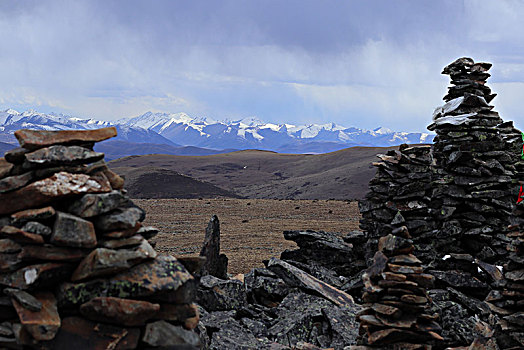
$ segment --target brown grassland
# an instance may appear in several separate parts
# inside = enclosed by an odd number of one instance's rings
[[[158,251],[169,253],[175,256],[197,256],[200,251],[209,219],[214,215],[218,215],[221,226],[221,252],[226,254],[230,260],[228,270],[230,274],[244,273],[255,267],[263,267],[263,260],[279,256],[283,250],[296,248],[296,243],[284,240],[283,230],[320,230],[344,233],[357,229],[360,216],[356,201],[318,200],[282,200],[260,199],[239,199],[221,198],[217,199],[137,199],[133,201],[147,212],[145,224],[157,227],[161,232],[153,239]]]

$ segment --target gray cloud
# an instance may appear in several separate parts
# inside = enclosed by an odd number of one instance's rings
[[[148,110],[177,112],[184,111],[193,115],[205,115],[217,119],[255,115],[262,119],[275,122],[319,122],[328,121],[370,128],[382,125],[395,129],[423,130],[429,122],[432,109],[441,102],[448,80],[439,74],[442,67],[456,58],[465,55],[495,63],[491,86],[501,94],[494,102],[504,118],[520,121],[519,106],[524,87],[524,41],[522,37],[524,4],[518,1],[338,1],[278,0],[244,1],[137,1],[0,1],[0,82],[0,108],[32,108],[109,119],[139,114]]]

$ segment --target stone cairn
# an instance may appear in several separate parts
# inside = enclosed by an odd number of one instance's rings
[[[378,250],[374,256],[372,264],[363,275],[364,289],[363,299],[365,308],[359,316],[363,347],[354,347],[355,350],[360,348],[403,349],[431,349],[431,344],[444,339],[439,335],[440,327],[437,322],[438,314],[429,314],[425,312],[429,309],[430,300],[425,289],[432,287],[434,278],[430,275],[423,273],[422,262],[413,253],[414,247],[407,228],[403,226],[393,230],[392,233],[379,239]]]
[[[7,152],[0,162],[0,348],[77,349],[128,349],[153,347],[199,349],[199,337],[192,331],[198,323],[197,309],[193,302],[198,282],[180,261],[168,255],[157,254],[147,239],[157,233],[155,229],[142,226],[144,212],[133,204],[125,194],[123,179],[108,169],[103,160],[104,155],[93,151],[93,144],[117,135],[115,127],[85,131],[45,131],[19,130],[15,134],[22,147]]]
[[[434,141],[434,156],[437,167],[436,184],[432,199],[440,206],[439,220],[443,223],[439,230],[439,239],[446,240],[449,245],[448,252],[467,253],[487,263],[498,264],[504,261],[507,254],[505,247],[506,241],[505,235],[514,205],[515,187],[513,182],[517,158],[503,129],[505,124],[489,103],[496,96],[485,83],[489,75],[490,63],[475,63],[471,58],[460,58],[443,69],[442,74],[450,75],[452,84],[449,88],[448,94],[444,97],[445,105],[435,110],[432,123],[427,129],[436,131],[437,135]]]
[[[368,234],[365,250],[367,261],[370,262],[377,247],[379,238],[387,235],[391,230],[400,226],[406,226],[413,237],[414,244],[417,248],[417,255],[426,265],[434,259],[438,246],[429,238],[434,237],[436,226],[431,207],[432,158],[430,146],[417,146],[411,147],[405,144],[400,146],[398,150],[392,150],[376,156],[381,160],[372,164],[378,168],[376,174],[369,184],[369,191],[363,200],[359,202],[359,207],[362,217],[359,227]]]

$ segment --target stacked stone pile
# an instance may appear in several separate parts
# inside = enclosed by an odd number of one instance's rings
[[[374,256],[373,263],[363,275],[364,285],[363,299],[365,308],[359,316],[363,345],[373,348],[416,349],[430,349],[432,343],[443,340],[439,334],[440,328],[437,322],[438,314],[427,314],[430,304],[427,289],[432,287],[434,279],[431,275],[423,273],[422,262],[413,254],[414,248],[408,229],[404,226],[393,230],[392,233],[379,239],[378,250]]]
[[[520,223],[509,226],[512,230],[508,234],[509,241],[507,246],[508,254],[508,261],[503,265],[504,279],[499,282],[498,289],[492,291],[486,299],[486,301],[494,313],[499,317],[498,326],[496,330],[496,337],[501,349],[520,349],[524,348],[524,202],[520,202],[515,211],[516,220]]]
[[[157,254],[147,239],[157,233],[155,229],[141,226],[145,213],[127,198],[123,189],[123,179],[108,169],[103,160],[104,155],[93,151],[94,143],[117,135],[115,127],[88,131],[43,131],[19,130],[15,134],[22,147],[7,152],[0,164],[0,347],[17,348],[60,349],[125,349],[153,347],[199,349],[199,336],[191,331],[198,323],[197,307],[192,303],[196,293],[197,281],[179,261],[171,256]]]
[[[401,145],[398,150],[392,150],[378,156],[380,162],[373,163],[377,168],[377,173],[368,186],[370,190],[359,204],[359,208],[362,215],[360,226],[367,234],[366,255],[369,262],[377,248],[378,239],[386,235],[393,229],[403,225],[407,227],[413,237],[419,258],[427,265],[434,259],[436,250],[444,243],[429,239],[435,235],[436,224],[433,217],[431,194],[432,168],[431,146],[415,146]]]
[[[201,318],[197,329],[204,347],[210,349],[317,349],[328,348],[341,350],[345,347],[356,343],[358,325],[356,314],[360,309],[350,295],[315,277],[294,265],[279,259],[273,258],[266,262],[266,268],[255,268],[248,273],[231,278],[223,277],[226,272],[222,269],[211,271],[208,266],[202,269],[197,301],[199,305]],[[219,261],[224,261],[219,251],[219,226],[218,219],[215,215],[209,223],[203,249],[201,254],[222,267]],[[303,232],[312,245],[318,239],[318,246],[326,245],[326,240],[332,242],[332,248],[339,245],[326,234],[316,234],[312,232]]]
[[[455,247],[455,253],[467,253],[487,263],[498,264],[504,261],[507,254],[505,232],[514,206],[515,194],[514,175],[517,156],[510,143],[516,138],[506,131],[512,128],[502,120],[489,103],[495,96],[485,84],[491,64],[487,63],[475,63],[471,58],[461,58],[444,68],[442,73],[451,76],[451,84],[448,94],[443,98],[447,103],[435,110],[432,123],[427,129],[436,131],[437,135],[434,141],[434,156],[438,169],[433,199],[441,208],[438,219],[442,222],[438,239],[447,241],[450,247]]]
[[[280,258],[285,261],[301,269],[319,279],[335,287],[343,289],[350,285],[351,279],[356,277],[366,266],[365,262],[359,248],[365,244],[366,240],[365,235],[360,232],[351,232],[345,236],[338,233],[319,231],[284,231],[284,238],[297,243],[299,249],[287,250],[281,253]],[[355,278],[360,280],[360,277]]]

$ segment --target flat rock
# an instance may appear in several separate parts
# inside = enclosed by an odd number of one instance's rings
[[[35,298],[43,305],[39,311],[30,311],[21,304],[14,297],[13,304],[19,317],[20,321],[24,327],[31,335],[35,340],[42,341],[50,340],[54,338],[59,329],[61,324],[59,314],[58,315],[56,300],[54,296],[51,292],[39,292],[35,294]]]
[[[148,296],[155,296],[156,299],[168,298],[167,302],[186,303],[193,301],[196,286],[195,279],[176,258],[165,254],[159,254],[154,260],[148,261],[134,266],[128,270],[113,276],[108,280],[103,279],[73,284],[69,283],[65,283],[60,286],[59,303],[65,307],[82,304],[95,297],[109,296],[125,298],[140,298]],[[189,290],[183,290],[186,285]]]
[[[77,261],[83,259],[88,253],[88,251],[80,249],[74,249],[70,248],[58,247],[51,245],[36,246],[32,245],[25,245],[22,249],[18,256],[23,260],[37,260],[60,261]]]
[[[97,230],[106,231],[126,230],[134,228],[141,219],[143,215],[143,211],[135,206],[130,208],[121,208],[117,209],[110,213],[99,216],[94,219],[94,224]]]
[[[157,321],[152,323],[147,324],[145,330],[142,340],[145,344],[155,347],[167,347],[191,349],[200,349],[200,339],[196,333],[186,330],[181,327],[172,325],[165,321]]]
[[[73,215],[61,212],[58,211],[50,241],[54,244],[64,246],[83,248],[94,248],[97,244],[97,240],[95,230],[93,224],[86,220],[77,217]]]
[[[117,298],[113,297],[97,297],[81,305],[80,311],[83,316],[93,321],[99,322],[110,323],[126,326],[139,326],[143,325],[157,313],[160,309],[160,305],[144,301]]]
[[[27,172],[21,175],[17,175],[6,177],[0,180],[0,193],[3,193],[15,190],[21,188],[27,184],[35,178],[33,172]]]
[[[103,159],[104,155],[103,153],[96,152],[80,146],[73,146],[55,145],[49,147],[41,148],[35,151],[25,154],[27,166],[23,165],[27,167],[49,167],[59,165],[73,165],[94,162]]]
[[[56,213],[55,209],[51,206],[35,209],[29,209],[17,212],[12,214],[11,217],[14,223],[22,223],[32,221],[46,220],[54,217]]]
[[[112,249],[116,249],[128,247],[131,247],[139,245],[144,241],[144,237],[138,234],[127,238],[110,240],[99,242],[100,245],[105,248]]]
[[[354,303],[353,299],[350,295],[327,284],[321,281],[301,270],[281,260],[275,258],[271,258],[268,263],[268,269],[276,274],[291,286],[298,287],[305,290],[311,291],[332,302],[338,305],[353,305]]]
[[[42,236],[24,231],[13,226],[3,226],[0,230],[0,236],[6,237],[13,241],[20,243],[33,244],[43,244],[44,240]]]
[[[87,218],[107,213],[119,207],[123,203],[125,199],[121,192],[115,190],[108,193],[98,194],[87,194],[76,200],[71,203],[68,208],[69,212],[80,217]]]
[[[25,291],[17,289],[9,288],[4,288],[4,294],[10,296],[14,299],[23,307],[30,311],[34,311],[34,312],[42,310],[42,303],[33,296]]]
[[[52,286],[56,285],[58,282],[63,280],[69,276],[72,270],[71,265],[60,263],[45,263],[41,264],[37,264],[24,267],[12,273],[4,274],[0,274],[0,285],[21,289],[27,289],[39,287]]]
[[[94,250],[81,261],[71,278],[71,281],[75,281],[107,275],[114,274],[128,269],[146,259],[153,259],[157,256],[155,251],[146,240],[143,240],[140,246],[134,249],[122,249],[116,250],[104,248],[98,248]]]
[[[22,249],[21,245],[10,239],[0,239],[0,253],[17,253],[21,251]]]
[[[58,144],[75,144],[87,142],[98,142],[117,136],[117,131],[115,127],[109,127],[92,130],[67,130],[55,131],[33,130],[25,129],[17,130],[14,134],[20,144],[20,146],[30,150],[37,149]]]
[[[51,349],[62,350],[70,350],[73,345],[75,350],[105,350],[109,349],[120,350],[137,349],[140,338],[140,328],[126,328],[94,322],[78,317],[67,317],[62,320],[61,328],[53,341],[50,345]]]
[[[76,194],[91,193],[102,193],[111,191],[109,183],[106,178],[88,176],[83,174],[73,174],[61,172],[48,178],[34,182],[20,189],[6,193],[0,194],[0,215],[5,214],[10,214],[22,210],[41,206],[62,198],[68,197]]]
[[[22,230],[23,231],[39,235],[45,237],[46,237],[50,236],[52,232],[51,228],[43,224],[36,221],[32,221],[25,223],[23,227],[21,228]]]

